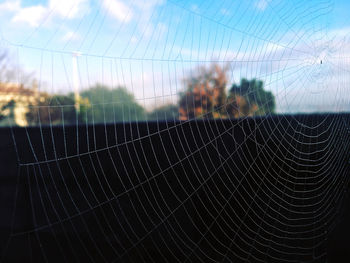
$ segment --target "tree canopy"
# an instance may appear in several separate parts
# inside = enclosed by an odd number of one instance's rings
[[[178,105],[172,104],[163,105],[148,112],[138,103],[133,94],[123,87],[111,88],[104,85],[97,84],[81,92],[77,101],[73,93],[67,95],[57,94],[53,95],[47,94],[38,97],[38,101],[34,105],[30,105],[26,116],[28,123],[33,125],[42,124],[59,124],[63,123],[67,124],[88,123],[107,123],[137,121],[148,120],[172,120],[177,119],[184,120],[196,118],[237,118],[247,116],[253,116],[275,113],[275,99],[273,94],[269,91],[265,91],[263,81],[255,79],[248,80],[243,78],[239,84],[234,84],[228,89],[228,85],[227,68],[223,68],[217,65],[212,65],[208,68],[203,67],[199,69],[197,75],[192,76],[185,80],[186,90],[180,94]]]
[[[146,112],[142,106],[138,104],[133,94],[127,91],[127,89],[121,87],[115,88],[109,88],[103,85],[98,84],[80,93],[80,96],[89,100],[90,106],[87,110],[86,115],[87,121],[91,123],[114,122],[137,121],[144,120]]]
[[[275,112],[275,99],[273,94],[269,91],[264,90],[264,85],[263,81],[254,79],[250,80],[243,78],[239,85],[233,84],[229,92],[229,112],[235,117],[257,115],[263,115],[270,114]]]
[[[239,85],[233,83],[227,95],[227,69],[213,64],[210,68],[201,68],[199,74],[185,80],[186,90],[180,95],[179,106],[180,119],[184,120],[196,118],[236,118],[248,116],[271,114],[275,112],[275,99],[273,94],[269,91],[264,90],[264,85],[263,81],[254,79],[250,80],[242,79]]]
[[[80,116],[78,114],[75,109],[75,101],[73,95],[53,95],[51,96],[47,94],[45,97],[43,97],[36,102],[35,105],[29,105],[29,110],[26,115],[28,123],[32,125],[36,125],[40,123],[45,125],[52,124],[54,125],[62,123],[69,124],[73,124],[80,120]]]
[[[14,125],[14,112],[15,102],[14,100],[10,100],[9,102],[5,104],[0,106],[0,122],[6,119],[8,120],[7,125],[10,121],[12,125],[13,123]]]
[[[209,68],[202,67],[197,74],[185,80],[187,88],[180,96],[179,103],[179,107],[180,119],[184,120],[202,117],[205,118],[216,118],[221,117],[225,114],[225,110],[224,106],[226,101],[226,83],[227,85],[226,69],[222,68],[217,65],[214,65]]]

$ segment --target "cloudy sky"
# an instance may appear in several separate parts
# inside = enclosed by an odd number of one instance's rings
[[[184,79],[197,72],[198,66],[207,65],[213,62],[224,65],[229,65],[229,84],[239,81],[242,77],[263,79],[266,88],[275,93],[279,112],[342,111],[350,110],[349,80],[350,38],[350,2],[346,0],[245,0],[238,1],[226,0],[127,0],[0,0],[0,48],[7,50],[14,62],[15,66],[33,74],[39,83],[40,89],[55,92],[66,92],[73,91],[74,82],[73,57],[77,54],[79,89],[83,89],[98,82],[113,86],[121,85],[127,87],[141,103],[149,107],[176,100],[178,92],[184,88]]]

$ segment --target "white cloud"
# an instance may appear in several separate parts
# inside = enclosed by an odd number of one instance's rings
[[[65,33],[61,39],[63,42],[72,41],[76,41],[80,39],[80,35],[78,33],[71,31],[69,31]]]
[[[84,14],[88,11],[89,1],[87,0],[50,0],[48,6],[48,7],[54,14],[55,15],[63,17],[66,17],[70,19],[75,18],[82,14]]]
[[[130,7],[128,6],[123,2],[119,0],[103,0],[103,2],[102,4],[105,9],[108,10],[109,14],[121,22],[128,22],[132,19],[133,15],[133,13]]]
[[[269,4],[272,0],[259,0],[255,3],[255,7],[260,10],[263,11],[267,8]]]
[[[339,41],[339,39],[343,39],[345,37],[350,37],[350,27],[344,27],[342,28],[334,29],[328,32],[327,33],[328,37],[331,39],[337,38]]]
[[[9,0],[7,1],[6,1],[0,4],[0,11],[1,13],[6,12],[14,12],[20,9],[20,2],[19,0],[13,1]]]
[[[21,8],[17,11],[12,19],[13,22],[20,22],[27,23],[30,27],[35,27],[39,26],[47,14],[47,9],[41,5],[36,5],[38,6],[34,6],[23,8]]]
[[[133,43],[134,44],[138,42],[138,38],[134,36],[132,36],[131,39],[131,43]]]
[[[141,8],[146,11],[152,10],[155,6],[164,4],[164,1],[162,0],[135,0],[134,3],[137,7]]]
[[[14,22],[25,23],[31,27],[36,27],[45,21],[51,21],[56,18],[63,18],[72,19],[86,14],[89,10],[89,0],[49,0],[46,5],[35,5],[23,7],[20,0],[12,1],[8,0],[0,5],[0,13],[13,13],[11,21]]]
[[[137,22],[138,34],[140,35],[134,37],[138,39],[144,37],[148,38],[154,34],[159,34],[161,37],[167,30],[167,26],[163,23],[159,21],[155,24],[152,20],[152,17],[156,18],[158,14],[154,14],[157,6],[164,4],[164,0],[136,0],[132,1],[122,0],[102,0],[102,7],[108,11],[109,15],[120,22],[126,23],[133,22]],[[134,42],[135,38],[131,40]]]
[[[102,6],[108,11],[110,15],[116,19],[121,22],[129,22],[137,16],[134,14],[138,14],[137,18],[141,17],[141,23],[139,24],[144,24],[144,22],[147,22],[152,15],[156,6],[162,5],[165,2],[162,0],[136,0],[132,1],[122,0],[102,0]]]

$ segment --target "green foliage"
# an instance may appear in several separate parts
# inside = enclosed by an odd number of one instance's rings
[[[0,122],[6,119],[8,120],[6,124],[10,123],[15,124],[14,118],[14,114],[15,102],[16,101],[12,100],[7,103],[1,106],[0,109]]]
[[[29,111],[26,115],[28,123],[32,125],[45,124],[60,124],[64,122],[65,124],[88,123],[120,122],[127,121],[145,120],[145,112],[142,106],[137,103],[133,95],[129,93],[126,89],[122,88],[111,89],[105,86],[97,85],[81,93],[77,105],[72,93],[68,95],[57,95],[47,96],[38,101],[35,105],[30,105]],[[78,112],[75,107],[79,105]]]
[[[90,103],[90,107],[86,111],[86,120],[90,123],[119,122],[136,121],[145,120],[145,111],[142,106],[139,105],[132,94],[128,92],[125,88],[120,88],[122,87],[112,89],[102,85],[97,84],[89,89],[84,91],[80,94],[82,98],[88,99]]]
[[[177,105],[172,104],[168,104],[156,108],[148,114],[148,120],[171,120],[178,119],[179,117],[179,110]]]
[[[237,95],[242,97],[247,101],[246,107],[250,108],[254,105],[256,105],[257,109],[254,113],[254,115],[261,115],[270,114],[275,112],[275,107],[276,107],[274,95],[269,91],[264,90],[264,85],[263,81],[254,79],[250,80],[243,78],[239,85],[233,84],[231,88],[229,97],[233,98],[232,97]],[[246,111],[249,109],[243,109]]]
[[[103,123],[123,122],[149,120],[169,120],[205,117],[203,118],[233,118],[274,113],[275,109],[275,100],[272,93],[264,90],[262,81],[254,79],[250,80],[242,79],[239,85],[233,84],[228,95],[226,93],[226,71],[216,66],[207,70],[203,70],[201,75],[196,79],[192,79],[188,81],[188,90],[180,95],[179,105],[170,104],[161,106],[155,109],[148,114],[142,106],[138,104],[134,96],[125,89],[120,87],[112,89],[102,85],[96,85],[82,92],[76,102],[73,93],[66,95],[49,95],[41,96],[35,104],[29,106],[29,111],[26,115],[28,123],[32,125],[45,124],[56,124]]]
[[[76,112],[75,107],[75,101],[73,97],[69,95],[68,96],[62,95],[54,95],[52,96],[47,96],[38,101],[36,105],[30,105],[29,110],[26,115],[27,120],[29,124],[34,125],[38,125],[39,123],[47,125],[50,124],[60,124],[64,122],[66,124],[74,124],[80,118]]]
[[[179,105],[180,119],[184,120],[196,118],[237,118],[247,116],[261,115],[270,114],[275,112],[275,98],[271,92],[264,90],[264,85],[263,81],[254,79],[250,80],[242,79],[239,85],[233,84],[228,94],[226,94],[227,76],[227,69],[214,64],[208,68],[201,68],[198,75],[192,76],[185,81],[187,88],[180,96]]]

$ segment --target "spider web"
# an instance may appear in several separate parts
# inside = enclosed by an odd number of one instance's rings
[[[223,67],[229,65],[229,86],[243,78],[256,78],[264,81],[266,89],[275,95],[278,115],[209,120],[200,117],[190,120],[149,120],[147,114],[139,120],[134,106],[126,106],[117,98],[108,98],[91,108],[123,105],[122,118],[113,123],[96,121],[93,113],[91,119],[76,120],[74,126],[64,123],[65,108],[73,108],[77,105],[30,106],[35,109],[58,107],[61,111],[63,123],[41,124],[37,127],[11,128],[18,159],[18,178],[11,235],[2,253],[3,260],[16,258],[13,248],[23,247],[24,257],[36,262],[68,261],[109,262],[241,262],[275,262],[326,261],[327,237],[336,224],[349,180],[349,120],[348,109],[347,33],[330,31],[329,23],[334,7],[334,1],[219,1],[205,1],[195,4],[184,1],[133,1],[126,6],[119,4],[124,13],[117,23],[111,24],[117,1],[105,1],[106,5],[96,3],[90,13],[76,19],[72,35],[59,47],[53,43],[68,22],[69,13],[56,26],[56,30],[41,44],[36,44],[40,34],[56,13],[54,7],[35,29],[18,42],[2,37],[2,45],[15,52],[18,62],[28,59],[36,62],[40,92],[74,92],[76,88],[90,87],[97,82],[114,87],[123,86],[134,95],[136,101],[146,109],[176,102],[184,87],[183,80],[200,73],[200,66],[215,63]],[[103,36],[105,29],[108,33],[108,42]],[[73,32],[82,36],[75,41]],[[21,75],[17,74],[17,82],[21,83]]]

